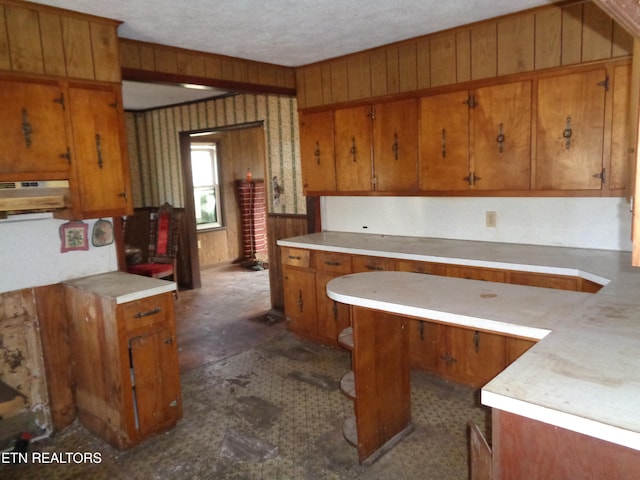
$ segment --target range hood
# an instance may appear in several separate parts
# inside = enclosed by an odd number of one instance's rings
[[[67,200],[69,197],[69,182],[66,180],[30,180],[28,181],[4,181],[0,182],[0,215],[5,216],[9,214],[31,212],[46,212],[65,208]]]

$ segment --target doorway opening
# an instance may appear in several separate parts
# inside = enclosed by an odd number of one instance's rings
[[[249,266],[268,266],[267,258],[268,236],[266,221],[267,210],[266,156],[264,122],[251,123],[218,128],[184,132],[180,133],[182,174],[184,185],[185,229],[187,233],[187,247],[194,289],[202,286],[200,270],[227,264],[243,264]]]
[[[183,371],[224,358],[263,342],[267,338],[280,333],[283,327],[277,312],[272,310],[268,267],[266,169],[265,135],[263,121],[246,124],[180,133],[181,160],[184,195],[185,246],[190,260],[194,289],[181,292],[180,301],[176,303],[176,313],[181,350],[180,364]],[[264,250],[257,247],[256,225],[262,228]],[[264,224],[260,226],[254,217],[264,217]],[[244,204],[248,200],[253,202],[248,210]]]

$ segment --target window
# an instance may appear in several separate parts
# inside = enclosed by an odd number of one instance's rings
[[[198,230],[220,227],[222,226],[221,205],[221,200],[219,184],[219,174],[215,143],[191,143],[191,163],[193,183],[196,224]]]

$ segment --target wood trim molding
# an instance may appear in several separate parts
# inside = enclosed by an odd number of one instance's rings
[[[123,79],[143,81],[161,81],[177,83],[192,83],[230,89],[250,93],[270,93],[295,96],[296,92],[295,68],[248,60],[152,43],[120,38],[119,41],[120,57]]]

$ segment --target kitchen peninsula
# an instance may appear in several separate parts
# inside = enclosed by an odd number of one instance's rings
[[[534,346],[482,387],[482,403],[493,408],[493,462],[496,478],[518,478],[525,470],[529,478],[622,478],[640,465],[640,415],[636,409],[640,391],[640,325],[640,300],[636,297],[640,287],[640,274],[630,266],[630,253],[612,251],[332,232],[325,232],[278,241],[281,247],[373,257],[439,265],[450,265],[542,275],[574,277],[602,287],[578,291],[573,291],[401,272],[380,271],[347,275],[328,282],[327,291],[329,297],[356,310],[371,310],[404,318],[419,319],[538,341]],[[570,472],[573,477],[559,475],[559,471]]]

